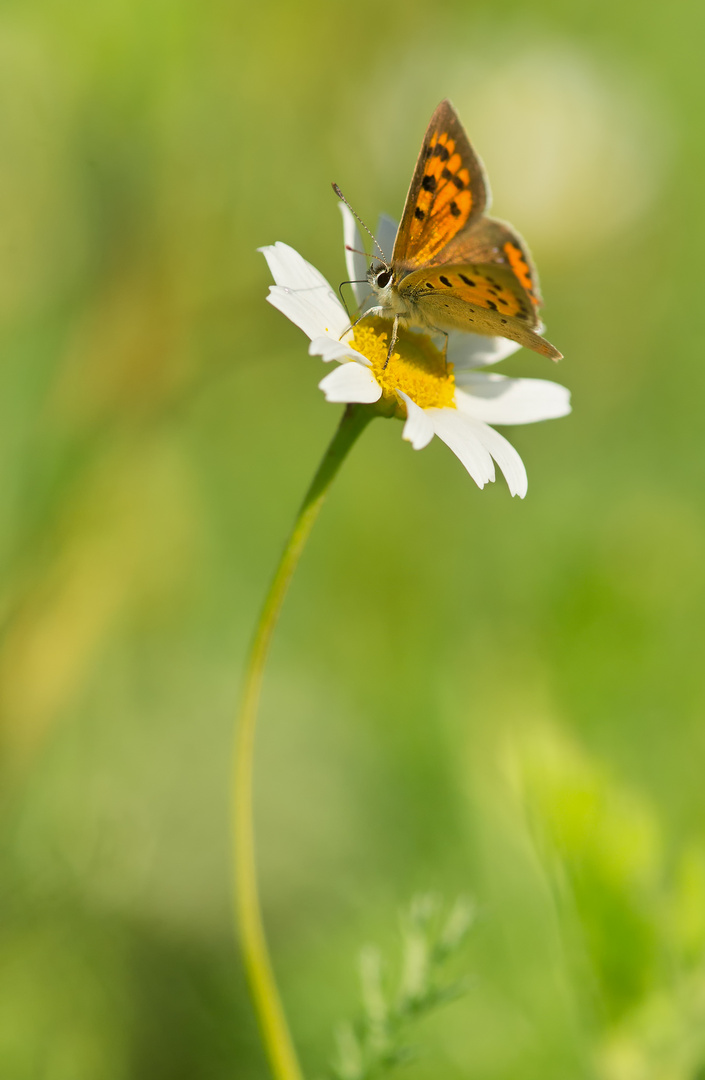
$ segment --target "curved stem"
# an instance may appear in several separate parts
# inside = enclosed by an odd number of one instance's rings
[[[348,452],[373,415],[372,411],[358,405],[348,405],[301,506],[267,594],[256,628],[246,668],[234,750],[232,805],[232,831],[234,847],[235,889],[235,916],[251,993],[273,1075],[278,1080],[303,1080],[277,988],[268,952],[258,897],[254,840],[252,789],[255,726],[264,667],[273,632],[289,584],[312,527],[332,481]]]

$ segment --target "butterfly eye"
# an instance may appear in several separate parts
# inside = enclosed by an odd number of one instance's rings
[[[391,279],[392,275],[391,270],[385,269],[379,273],[377,277],[376,284],[381,288],[385,288],[389,283]]]

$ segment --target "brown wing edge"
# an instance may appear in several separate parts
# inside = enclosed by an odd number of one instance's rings
[[[509,339],[515,341],[524,347],[526,347],[556,362],[563,360],[563,354],[558,350],[545,338],[540,334],[528,330],[524,332],[526,336],[526,340],[520,340],[518,336]]]

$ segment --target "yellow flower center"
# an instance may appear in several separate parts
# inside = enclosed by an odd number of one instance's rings
[[[382,400],[390,406],[394,404],[394,412],[401,418],[406,417],[406,407],[396,394],[398,389],[407,394],[420,408],[455,408],[455,382],[452,364],[446,362],[442,351],[436,348],[428,336],[414,333],[400,327],[394,350],[385,369],[391,325],[389,320],[378,317],[369,317],[355,326],[352,346],[371,361],[371,370],[383,390]]]

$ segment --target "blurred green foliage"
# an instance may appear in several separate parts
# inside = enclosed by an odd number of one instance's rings
[[[336,1053],[330,1075],[334,1080],[370,1080],[409,1062],[415,1055],[415,1049],[409,1040],[414,1023],[431,1012],[461,996],[468,985],[464,980],[448,980],[446,969],[449,961],[463,945],[474,917],[473,905],[462,896],[444,913],[438,896],[427,894],[415,897],[401,920],[402,943],[399,960],[391,963],[374,945],[363,949],[360,958],[361,1000],[357,1017],[338,1026]]]
[[[705,684],[702,659],[705,588],[702,418],[705,375],[697,318],[702,292],[703,180],[702,7],[695,3],[460,3],[265,3],[6,0],[0,12],[0,413],[2,574],[0,880],[0,1075],[5,1080],[246,1080],[267,1075],[230,930],[226,788],[233,712],[249,632],[287,526],[337,420],[315,386],[322,373],[300,333],[263,302],[269,278],[256,246],[285,239],[337,282],[344,277],[338,210],[328,183],[336,179],[364,218],[399,212],[426,122],[439,99],[450,94],[491,174],[496,208],[528,237],[541,271],[549,335],[567,357],[559,369],[521,352],[504,370],[560,378],[575,392],[572,418],[511,432],[530,473],[528,500],[510,500],[502,481],[480,493],[443,445],[414,455],[395,421],[372,424],[337,483],[297,576],[273,649],[261,719],[257,787],[262,886],[275,961],[308,1077],[324,1074],[336,1021],[355,1012],[355,958],[366,941],[388,942],[396,913],[417,890],[472,895],[480,912],[464,960],[472,991],[423,1023],[424,1054],[405,1068],[409,1080],[591,1078],[598,1080],[701,1080],[705,1072]]]

